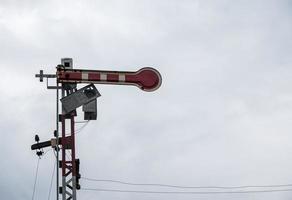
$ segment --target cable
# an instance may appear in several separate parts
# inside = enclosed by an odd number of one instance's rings
[[[54,165],[52,174],[50,184],[48,198],[48,200],[50,200],[51,193],[53,181],[53,179],[55,172],[56,162],[54,162]]]
[[[234,189],[253,188],[267,188],[286,187],[291,187],[292,185],[292,184],[273,185],[254,185],[236,186],[184,186],[165,184],[158,184],[148,183],[150,184],[142,183],[135,183],[125,182],[117,180],[101,179],[95,179],[84,177],[82,177],[82,179],[90,181],[103,182],[109,182],[122,184],[126,185],[143,186],[149,186],[168,187],[172,188],[189,189]]]
[[[55,157],[57,158],[57,150],[55,148],[53,152]],[[58,161],[57,159],[57,161],[56,164]]]
[[[39,156],[37,163],[36,171],[35,176],[34,184],[33,189],[32,200],[34,200],[35,192],[36,188],[36,184],[38,175],[39,165],[40,158]]]
[[[72,155],[71,152],[69,152],[67,153],[67,152],[65,152],[65,155],[68,160],[71,160]],[[71,155],[69,156],[68,153]],[[71,157],[70,157],[71,156]]]
[[[166,192],[160,191],[146,191],[128,190],[121,190],[109,189],[91,188],[83,188],[80,190],[92,191],[109,192],[128,193],[135,193],[154,194],[233,194],[252,193],[262,193],[281,192],[292,192],[292,189],[288,189],[270,190],[257,190],[251,191],[253,190],[245,191],[244,190],[238,191],[224,191],[204,192],[200,191],[194,192],[187,192],[169,191],[164,191]]]
[[[48,152],[52,150],[52,149],[53,148],[49,149],[42,154],[44,155],[48,153]]]
[[[81,132],[88,124],[90,120],[86,120],[88,121],[76,122],[79,123],[84,123],[84,125],[82,125],[79,129],[75,130],[75,133],[73,134],[77,134]],[[66,136],[70,136],[71,134],[72,133],[67,133]]]
[[[75,123],[87,123],[88,121],[89,120],[85,121],[75,121]]]
[[[79,133],[88,125],[89,121],[90,120],[86,121],[86,123],[81,127],[75,131],[75,134]]]

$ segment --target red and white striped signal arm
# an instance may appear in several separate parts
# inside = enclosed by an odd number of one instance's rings
[[[83,83],[104,84],[127,85],[132,85],[136,86],[145,91],[153,91],[157,89],[161,86],[162,80],[160,73],[156,69],[149,67],[145,67],[135,72],[121,71],[112,71],[92,70],[70,69],[58,68],[57,76],[59,83]]]

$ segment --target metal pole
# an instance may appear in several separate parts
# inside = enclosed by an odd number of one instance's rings
[[[66,150],[64,144],[64,142],[61,143],[63,143],[62,146],[62,200],[66,200],[66,184],[67,186],[66,181]],[[65,120],[66,122],[65,116],[63,113],[61,117],[62,125],[62,140],[65,140],[65,134],[66,134],[65,132],[66,130],[65,123],[66,125]]]
[[[73,200],[75,200],[77,199],[76,194],[76,176],[77,178],[76,169],[76,161],[75,152],[76,154],[75,149],[75,126],[74,115],[72,115],[71,118],[71,146],[72,144],[71,149],[71,153],[72,157],[71,155],[72,167],[72,184],[73,188],[72,190]]]
[[[59,86],[58,79],[56,79],[56,83],[57,87],[56,92],[57,90],[56,97],[56,200],[60,199],[59,198]]]
[[[64,142],[62,142],[62,200],[66,200],[66,175],[65,177],[66,171],[66,150],[64,146]],[[61,119],[62,129],[62,140],[65,140],[66,134],[65,136],[66,129],[65,125],[66,125],[65,121],[66,121],[64,112],[63,111],[63,106],[62,109]],[[65,92],[62,86],[62,99],[65,95]]]

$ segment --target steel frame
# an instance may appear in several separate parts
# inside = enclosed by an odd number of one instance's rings
[[[69,137],[66,137],[66,116],[62,114],[61,116],[62,130],[62,159],[61,163],[62,173],[62,188],[60,192],[62,193],[62,200],[76,200],[76,168],[75,147],[75,127],[74,116],[73,114],[70,116],[71,132]],[[71,156],[66,156],[69,154]]]

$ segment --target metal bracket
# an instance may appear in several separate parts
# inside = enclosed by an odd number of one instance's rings
[[[61,89],[61,87],[59,86],[49,86],[48,79],[51,78],[55,78],[57,77],[56,74],[44,74],[42,69],[41,71],[40,69],[40,73],[39,74],[35,74],[35,77],[38,78],[39,78],[40,82],[43,82],[44,77],[45,78],[47,79],[46,83],[47,81],[47,89]]]
[[[62,89],[62,87],[60,86],[49,86],[48,78],[49,79],[48,77],[47,80],[47,89]],[[56,76],[55,75],[55,77],[56,77]]]
[[[40,73],[39,74],[35,74],[35,77],[40,79],[40,82],[43,82],[43,78],[56,78],[56,74],[44,74],[42,69],[41,71],[40,69]]]

